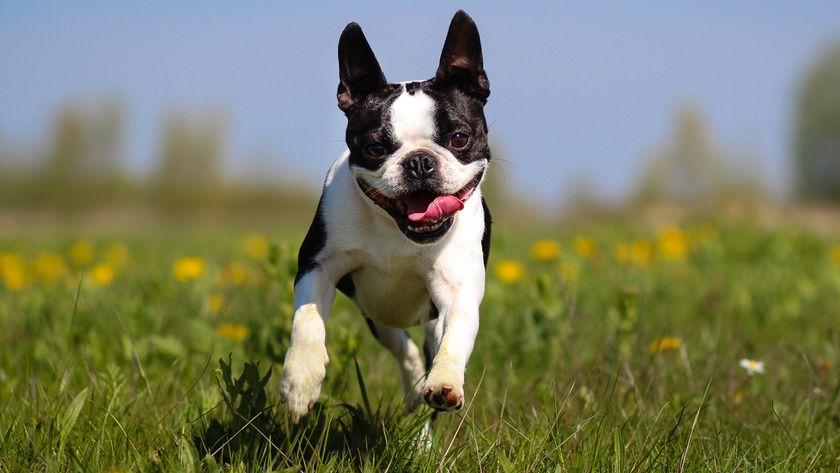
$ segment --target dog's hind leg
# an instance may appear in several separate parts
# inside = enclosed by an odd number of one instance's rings
[[[419,404],[421,397],[422,379],[425,373],[419,350],[406,331],[377,324],[370,319],[366,319],[371,331],[379,342],[393,354],[398,363],[401,374],[407,411],[414,411]]]

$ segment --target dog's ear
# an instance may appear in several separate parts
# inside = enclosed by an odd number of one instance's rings
[[[339,108],[346,112],[353,104],[358,102],[363,96],[375,90],[386,86],[387,82],[378,62],[360,26],[355,22],[347,25],[341,35],[338,47],[339,73],[340,81],[337,94]]]
[[[490,93],[489,82],[483,67],[483,59],[479,32],[474,22],[463,10],[459,10],[452,18],[441,56],[439,67],[436,74],[436,80],[451,83],[468,94],[477,98],[485,103]]]

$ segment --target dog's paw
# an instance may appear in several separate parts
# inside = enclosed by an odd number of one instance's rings
[[[322,344],[307,344],[303,345],[293,345],[286,354],[280,382],[280,390],[281,400],[292,417],[295,423],[311,409],[320,396],[321,385],[326,373],[326,365],[329,360],[326,349]]]
[[[439,364],[435,364],[430,373],[423,387],[423,397],[426,403],[438,411],[450,411],[460,409],[464,403],[463,383],[462,378],[457,371],[450,367]]]

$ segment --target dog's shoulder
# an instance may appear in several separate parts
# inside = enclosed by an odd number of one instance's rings
[[[314,217],[298,252],[298,269],[295,279],[295,284],[307,273],[317,267],[319,259],[327,244],[328,227],[327,222],[334,219],[334,215],[338,212],[339,202],[348,203],[351,196],[343,195],[353,190],[345,181],[349,178],[349,169],[347,169],[347,161],[349,153],[345,152],[334,161],[326,175]]]

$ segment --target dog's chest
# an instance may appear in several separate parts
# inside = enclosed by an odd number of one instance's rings
[[[424,278],[412,265],[396,263],[388,265],[373,264],[363,265],[351,273],[355,289],[354,300],[364,315],[380,324],[398,328],[403,328],[418,325],[428,320],[431,309],[430,299]]]

